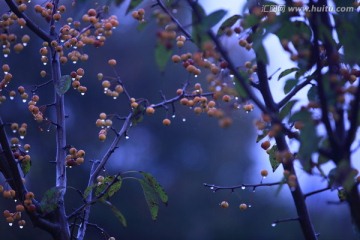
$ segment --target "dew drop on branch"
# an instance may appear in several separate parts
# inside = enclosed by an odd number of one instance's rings
[[[271,225],[272,227],[276,227],[276,223],[272,223]]]

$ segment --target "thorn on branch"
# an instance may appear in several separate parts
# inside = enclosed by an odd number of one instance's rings
[[[296,218],[292,218],[280,219],[275,221],[270,225],[273,227],[274,227],[278,224],[281,223],[294,221],[298,221],[300,220],[299,217],[294,217]]]

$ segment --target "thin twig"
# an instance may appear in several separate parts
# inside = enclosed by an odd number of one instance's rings
[[[284,183],[283,181],[279,181],[279,182],[268,183],[252,184],[243,184],[231,186],[219,186],[217,185],[204,183],[203,185],[206,187],[210,188],[213,192],[215,192],[219,190],[229,190],[233,191],[236,189],[242,188],[240,189],[251,188],[256,189],[257,187],[261,187],[279,185]]]

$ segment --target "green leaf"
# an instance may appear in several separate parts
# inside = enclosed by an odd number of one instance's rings
[[[290,92],[297,84],[298,83],[298,79],[290,79],[288,80],[287,80],[284,86],[284,93],[286,94]]]
[[[122,185],[122,181],[120,177],[117,178],[120,180],[118,180],[110,186],[107,192],[108,193],[103,196],[105,197],[106,195],[106,198],[109,197],[113,196],[115,193],[119,191]]]
[[[243,21],[243,25],[242,25],[244,29],[250,28],[258,24],[260,21],[259,17],[256,16],[252,14],[250,14],[245,17]]]
[[[138,107],[133,109],[133,117],[131,119],[132,125],[134,126],[143,121],[144,116],[144,112],[145,108],[143,105],[139,104]]]
[[[215,25],[220,22],[220,21],[227,13],[227,11],[223,10],[218,10],[211,13],[203,19],[203,24],[206,29],[209,29]]]
[[[294,72],[299,70],[299,68],[295,67],[294,68],[290,68],[285,70],[281,72],[278,78],[279,81],[282,77],[283,77],[288,75]]]
[[[338,197],[341,203],[342,202],[346,200],[346,193],[345,189],[339,189],[338,192]]]
[[[109,201],[101,200],[100,202],[106,205],[111,209],[114,214],[124,227],[127,227],[127,222],[123,214],[111,203]]]
[[[316,152],[317,152],[320,140],[320,137],[317,136],[316,127],[313,120],[312,115],[309,111],[305,109],[301,109],[301,110],[292,115],[289,120],[290,122],[301,121],[304,125],[300,132],[300,147],[297,156],[301,163],[305,171],[311,173],[312,166],[312,162],[311,155]]]
[[[267,65],[269,63],[268,56],[263,44],[264,35],[261,33],[257,33],[249,36],[252,36],[254,40],[253,47],[254,50],[256,54],[257,60],[263,62],[263,64]]]
[[[168,196],[163,188],[153,176],[149,173],[147,173],[140,171],[140,172],[144,177],[144,178],[149,185],[151,186],[158,195],[162,202],[166,205],[167,205],[168,201]]]
[[[313,87],[312,85],[307,94],[307,96],[309,101],[316,101],[318,100],[317,91],[317,86],[313,85]]]
[[[63,194],[64,188],[56,187],[52,187],[44,193],[44,195],[40,203],[40,207],[42,212],[45,214],[51,213],[52,212],[56,209],[58,208],[59,201],[61,197]]]
[[[305,39],[310,40],[312,35],[312,32],[310,28],[307,24],[302,21],[287,21],[286,19],[282,19],[282,24],[281,26],[275,33],[278,37],[280,40],[285,39],[291,40],[294,35],[298,35],[301,34],[304,38]]]
[[[125,0],[115,0],[115,5],[118,6],[122,4]]]
[[[197,11],[200,16],[200,18],[198,18],[197,13],[196,15],[194,11],[192,14],[192,20],[193,24],[192,28],[191,37],[195,44],[199,47],[203,47],[203,43],[207,42],[210,38],[206,32],[210,29],[204,24],[203,19],[207,18],[205,11],[199,3],[195,2],[193,3],[194,5],[193,6]]]
[[[24,160],[20,162],[20,164],[22,171],[24,175],[24,176],[30,171],[31,165],[31,160],[26,161]]]
[[[240,98],[245,98],[247,97],[247,93],[246,92],[240,83],[239,83],[240,81],[236,79],[233,80],[235,84],[235,89],[237,93]],[[249,82],[248,77],[242,72],[240,72],[240,74],[247,83]]]
[[[325,138],[320,141],[319,146],[322,149],[329,149],[330,145],[329,140],[326,138]],[[323,164],[329,161],[330,159],[327,157],[319,153],[318,159],[317,162],[319,165]]]
[[[217,32],[217,35],[221,35],[224,34],[224,30],[227,28],[229,28],[233,26],[238,20],[242,18],[242,16],[240,15],[234,15],[228,18],[222,23]]]
[[[281,190],[287,181],[286,182],[286,177],[283,177],[280,184],[279,184],[277,189],[275,193],[275,196],[278,196]]]
[[[274,173],[280,164],[277,160],[276,158],[276,154],[278,150],[277,145],[273,145],[272,148],[267,151],[267,152],[269,155],[269,160],[273,171]]]
[[[279,115],[280,119],[284,119],[286,117],[290,114],[293,107],[298,100],[292,100],[288,102],[285,105],[280,111]]]
[[[268,132],[268,130],[263,130],[261,134],[258,134],[256,141],[256,143],[257,143],[263,139],[263,138],[267,136]]]
[[[71,85],[71,76],[69,75],[63,75],[59,80],[54,83],[55,87],[55,89],[58,95],[64,95],[69,89]]]
[[[144,193],[145,199],[147,203],[152,219],[155,220],[157,219],[159,207],[158,198],[156,193],[152,186],[150,186],[148,182],[146,180],[138,179],[142,187]]]
[[[131,1],[126,11],[126,14],[130,12],[131,11],[140,4],[143,0],[131,0]]]
[[[138,31],[142,31],[148,24],[149,23],[145,21],[141,21],[141,23],[140,21],[137,27],[136,27]]]
[[[156,63],[158,67],[161,72],[164,71],[165,68],[172,54],[172,49],[168,49],[163,45],[158,43],[155,49],[155,57]]]
[[[94,190],[98,185],[99,184],[94,184],[92,185],[87,187],[84,191],[83,197],[85,198],[89,195],[92,190],[93,192],[93,188]]]
[[[335,26],[336,26],[337,34],[339,37],[340,42],[343,46],[344,55],[344,59],[346,63],[355,64],[359,63],[360,59],[360,49],[358,46],[358,37],[355,37],[360,35],[360,27],[358,23],[360,22],[360,17],[359,13],[355,11],[356,12],[349,12],[341,14],[333,15],[336,23]]]
[[[95,196],[98,196],[105,191],[105,190],[112,181],[113,183],[114,177],[112,176],[109,176],[105,177],[102,183],[103,184],[97,184],[95,190]]]

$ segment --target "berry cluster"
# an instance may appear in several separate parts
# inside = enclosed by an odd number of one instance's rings
[[[31,192],[27,192],[25,196],[25,200],[24,200],[23,204],[17,204],[15,208],[15,212],[11,212],[8,210],[4,210],[3,215],[5,217],[6,221],[9,225],[10,226],[12,226],[15,221],[18,221],[18,224],[19,228],[23,228],[25,226],[26,222],[26,221],[22,219],[22,214],[25,210],[25,209],[30,212],[32,212],[36,211],[36,206],[33,204],[32,199],[34,199],[34,194]],[[16,192],[13,190],[4,190],[3,186],[1,184],[0,187],[0,192],[2,192],[4,198],[13,199],[16,197]]]
[[[84,69],[83,68],[79,68],[75,71],[72,71],[70,74],[70,75],[72,82],[72,87],[79,92],[80,92],[81,95],[84,95],[87,91],[87,87],[82,85],[81,84],[80,80],[81,80],[85,73]]]
[[[66,157],[66,166],[70,168],[74,167],[72,166],[77,166],[83,164],[84,162],[85,151],[83,150],[77,150],[76,148],[72,147],[71,147],[67,156]]]

